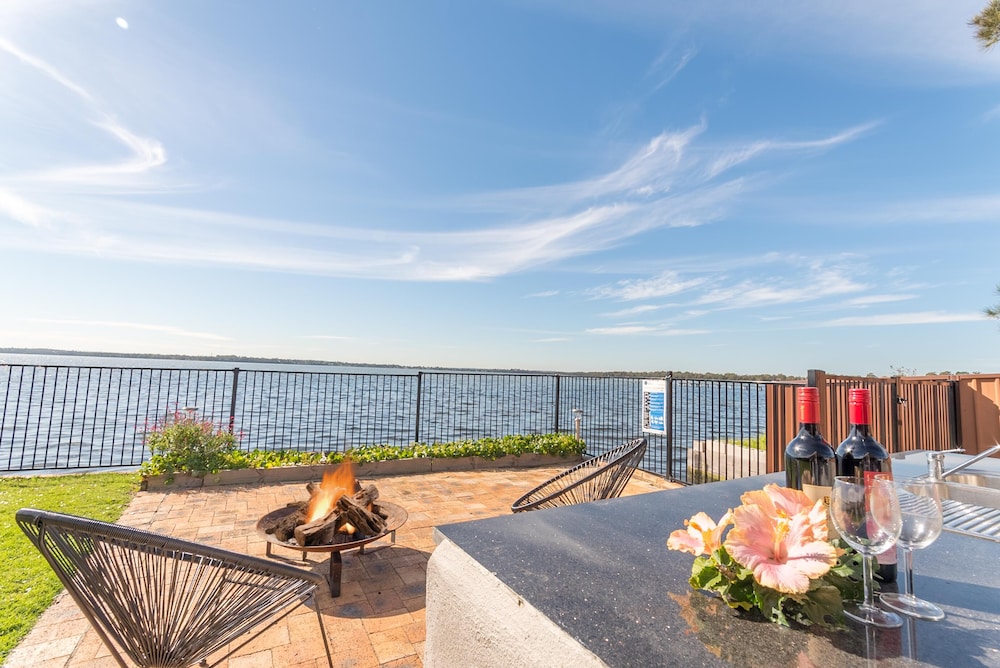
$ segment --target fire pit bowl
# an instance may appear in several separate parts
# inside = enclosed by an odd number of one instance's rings
[[[389,535],[391,543],[395,543],[395,531],[404,524],[408,517],[406,510],[397,505],[379,500],[377,504],[388,516],[386,520],[386,529],[379,534],[347,542],[309,546],[301,546],[293,542],[282,541],[273,534],[266,533],[262,527],[293,513],[299,510],[293,505],[273,511],[262,517],[257,524],[257,531],[266,541],[266,555],[272,558],[272,545],[276,545],[284,548],[301,552],[303,561],[307,561],[307,554],[311,552],[330,552],[329,581],[331,596],[336,597],[340,595],[342,571],[342,559],[341,552],[359,547],[359,554],[363,554],[365,545]]]

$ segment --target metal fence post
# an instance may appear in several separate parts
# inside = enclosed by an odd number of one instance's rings
[[[561,376],[557,375],[555,377],[555,397],[554,424],[553,433],[559,433],[560,427],[560,382]]]
[[[234,431],[235,416],[237,401],[237,394],[238,380],[240,369],[237,367],[232,370],[233,375],[232,388],[229,417],[229,431],[232,435]]]
[[[672,372],[668,372],[665,377],[664,418],[664,437],[666,445],[666,477],[669,481],[673,479],[673,412],[672,389],[673,376]]]
[[[417,375],[416,400],[415,417],[414,443],[420,443],[420,429],[421,395],[422,380],[423,372],[418,372]]]

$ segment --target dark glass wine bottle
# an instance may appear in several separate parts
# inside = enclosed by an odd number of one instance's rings
[[[871,403],[870,392],[866,389],[850,389],[849,394],[849,410],[850,432],[836,450],[838,475],[863,477],[867,484],[875,474],[891,474],[891,464],[887,451],[872,435],[870,427]],[[874,577],[886,583],[895,582],[897,569],[896,547],[894,546],[877,556],[879,566]]]
[[[785,447],[785,457],[786,487],[802,490],[812,501],[823,500],[828,508],[834,478],[837,473],[835,452],[832,447],[821,434],[819,426],[819,400],[818,389],[814,387],[799,387],[797,393],[799,432]]]

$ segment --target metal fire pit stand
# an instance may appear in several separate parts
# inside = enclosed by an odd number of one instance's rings
[[[392,503],[380,501],[376,503],[387,514],[386,529],[380,534],[348,542],[327,545],[303,546],[282,541],[262,529],[262,524],[272,525],[274,521],[299,510],[294,505],[273,511],[258,520],[257,532],[266,539],[266,555],[273,558],[272,545],[302,552],[302,561],[306,561],[309,552],[325,552],[330,554],[328,580],[332,597],[339,597],[341,590],[342,566],[342,551],[358,548],[360,554],[364,554],[365,545],[386,536],[390,536],[390,544],[395,544],[396,530],[406,522],[408,515],[405,509]]]

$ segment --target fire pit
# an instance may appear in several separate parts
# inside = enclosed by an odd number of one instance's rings
[[[325,473],[321,485],[310,483],[306,486],[310,496],[309,501],[291,504],[262,516],[256,526],[258,532],[266,541],[266,555],[272,558],[272,544],[301,552],[305,562],[309,552],[325,552],[330,554],[329,581],[331,596],[340,596],[343,551],[356,548],[363,554],[365,545],[386,536],[394,543],[396,530],[405,523],[407,516],[406,510],[392,503],[378,501],[378,491],[373,484],[363,487],[355,479],[350,461]]]
[[[296,512],[297,508],[292,506],[273,511],[260,519],[257,525],[257,532],[267,540],[266,551],[267,556],[272,557],[272,545],[302,552],[302,561],[307,561],[308,552],[330,552],[329,575],[330,595],[336,597],[340,595],[342,571],[342,559],[341,552],[359,547],[359,554],[364,554],[364,545],[389,535],[391,543],[395,543],[395,534],[397,529],[404,524],[408,516],[406,510],[392,503],[382,502],[379,506],[387,512],[386,529],[380,534],[340,543],[309,546],[301,546],[296,543],[280,540],[272,533],[266,533],[262,526],[266,526]]]

